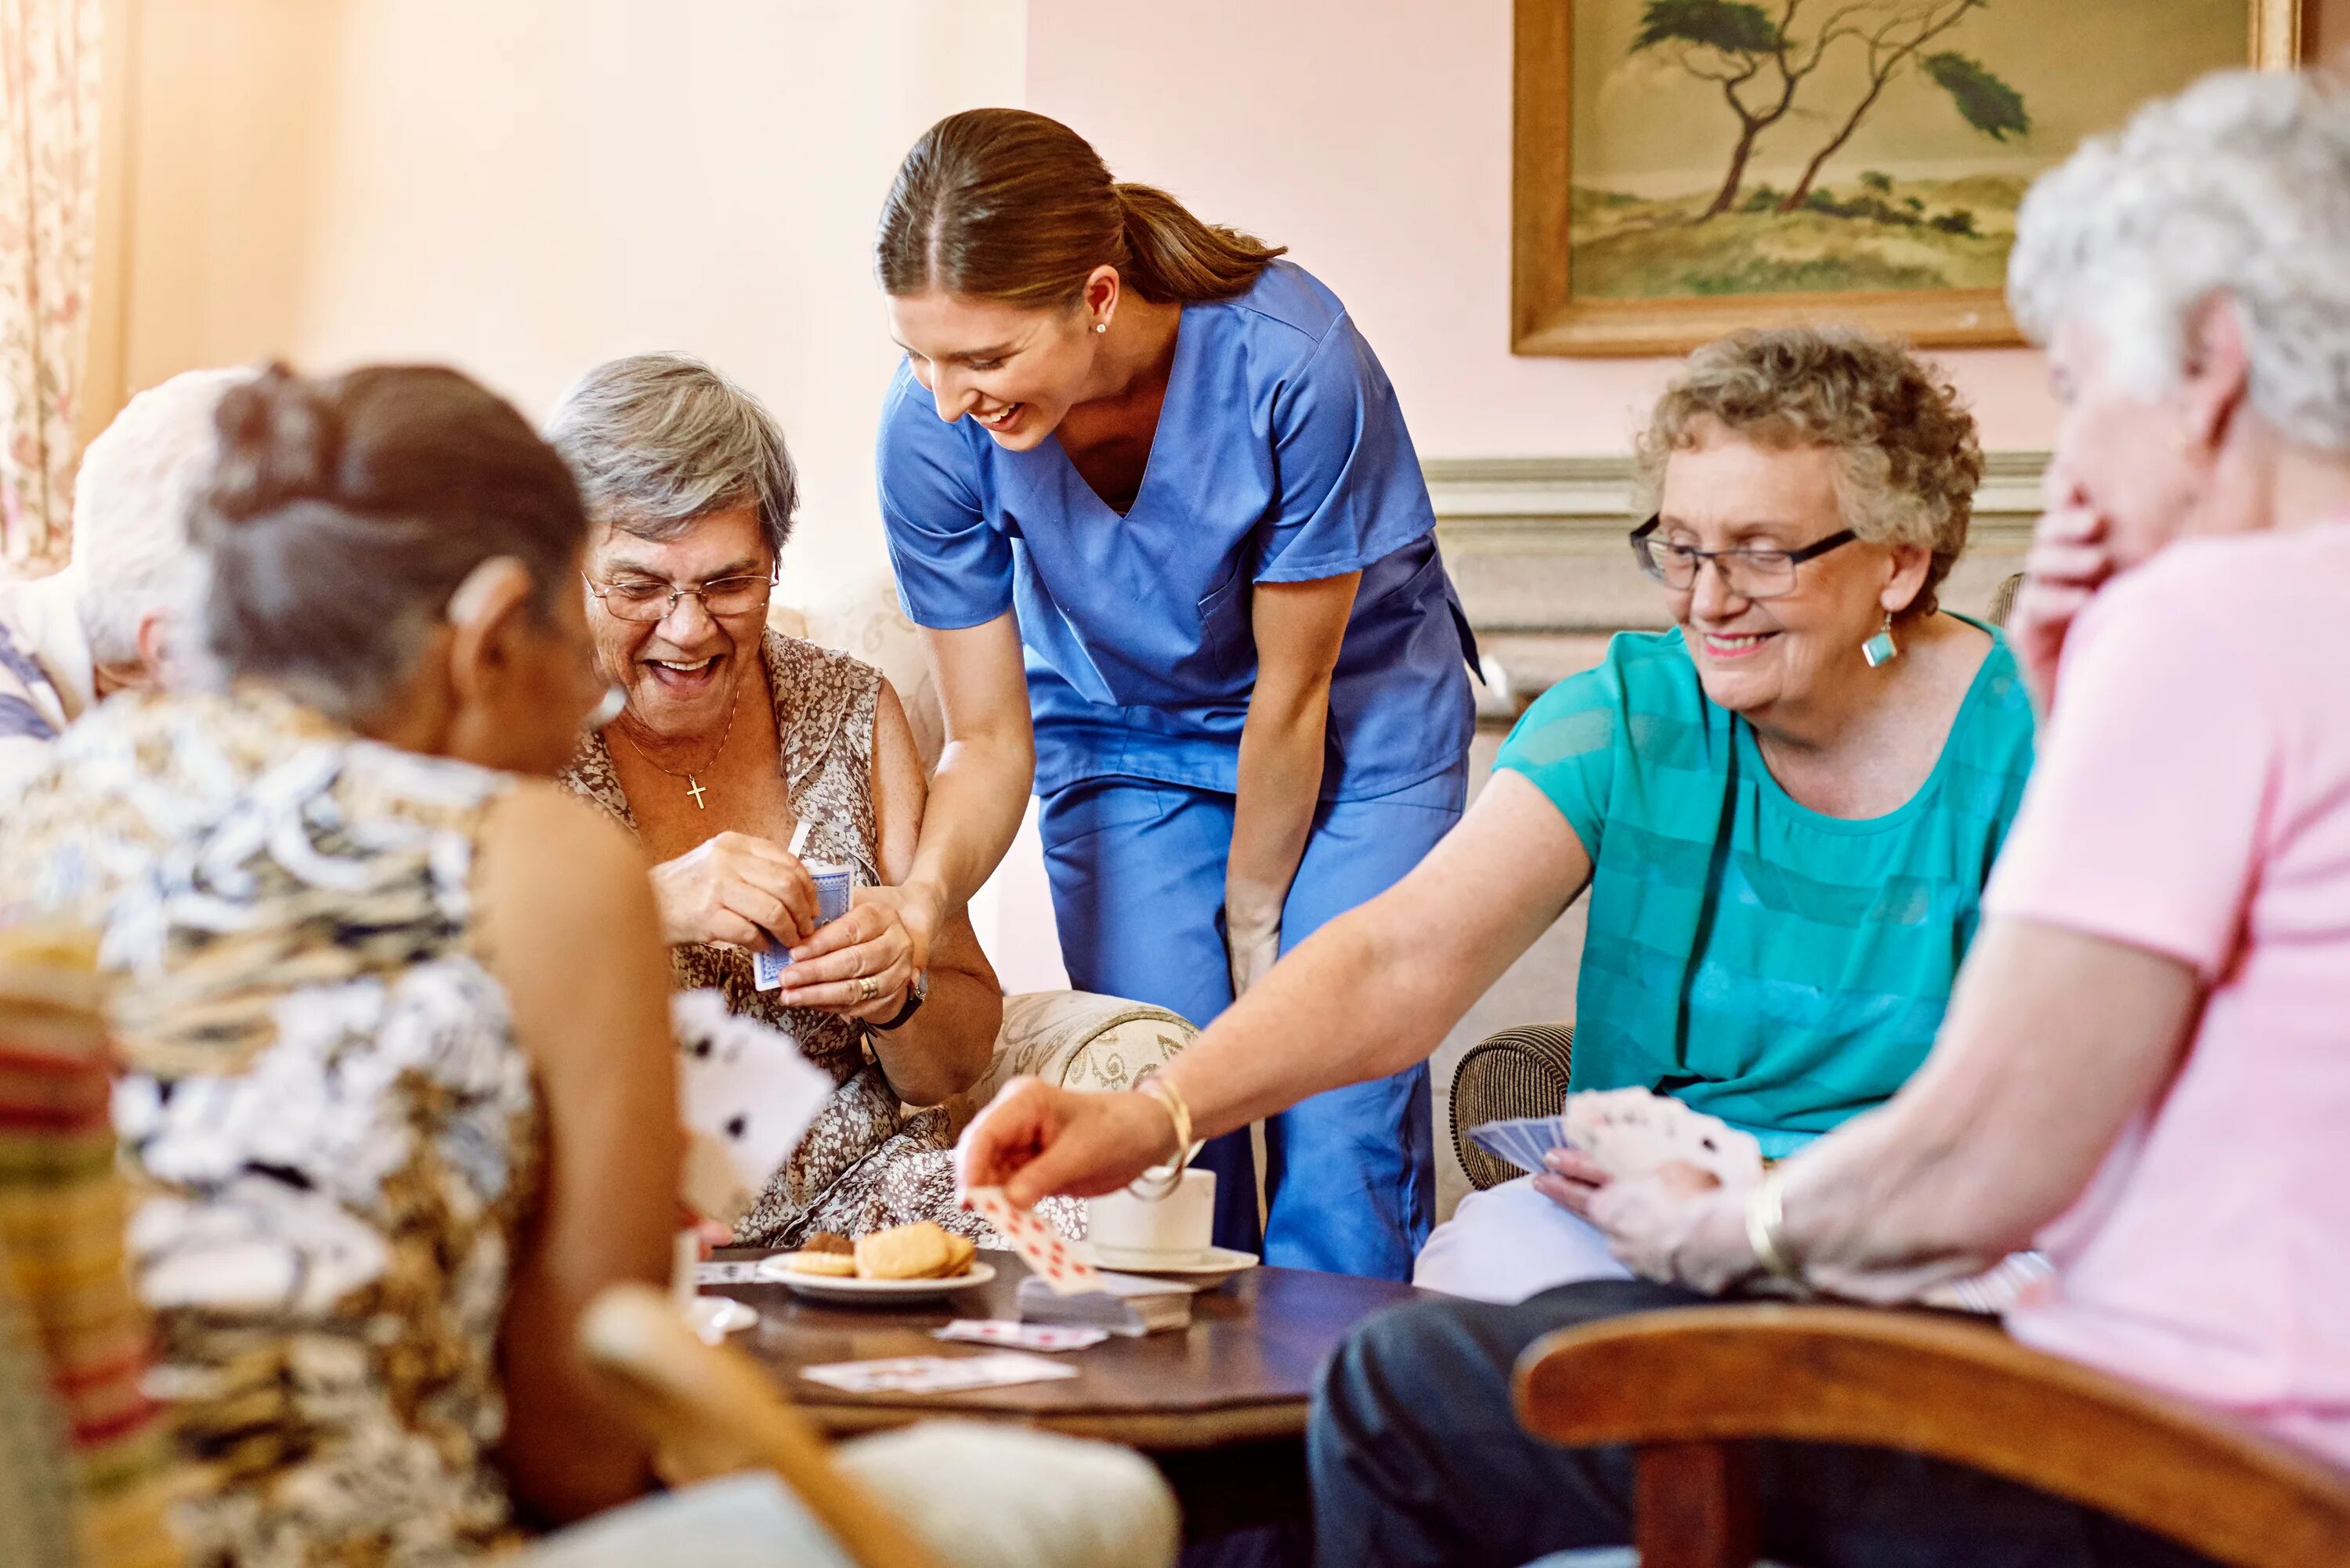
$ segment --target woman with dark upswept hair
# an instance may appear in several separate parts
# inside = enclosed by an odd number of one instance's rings
[[[885,401],[877,457],[885,526],[907,612],[927,629],[950,733],[911,873],[896,896],[918,944],[943,928],[1005,853],[1035,789],[1066,967],[1076,986],[1167,1005],[1204,1026],[1288,948],[1402,877],[1461,815],[1473,712],[1465,666],[1473,644],[1435,545],[1431,506],[1393,389],[1341,302],[1276,247],[1200,221],[1164,191],[1114,181],[1096,151],[1070,129],[1032,112],[982,109],[941,120],[905,159],[881,216],[877,270],[907,362]],[[1315,1096],[1268,1122],[1266,1258],[1276,1263],[1402,1279],[1430,1225],[1434,1191],[1428,1072],[1418,1065],[1395,1076]],[[1219,1174],[1218,1243],[1259,1244],[1253,1162],[1244,1132],[1212,1142],[1201,1161]]]

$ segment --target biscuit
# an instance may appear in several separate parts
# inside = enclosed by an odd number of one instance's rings
[[[853,1254],[854,1243],[847,1238],[836,1233],[818,1231],[811,1234],[805,1239],[799,1250],[804,1252]]]
[[[857,1240],[854,1253],[856,1272],[859,1278],[908,1280],[935,1277],[952,1257],[950,1236],[934,1222],[923,1221],[891,1228]]]
[[[806,1274],[852,1278],[858,1272],[853,1257],[847,1253],[804,1251],[779,1255],[781,1265],[788,1271]]]
[[[977,1249],[975,1241],[969,1238],[950,1233],[948,1237],[950,1257],[936,1277],[955,1278],[968,1272],[975,1258]]]

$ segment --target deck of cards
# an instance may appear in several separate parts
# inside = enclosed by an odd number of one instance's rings
[[[845,1392],[859,1394],[920,1394],[953,1392],[1076,1377],[1077,1367],[1019,1351],[1003,1351],[970,1356],[916,1356],[818,1365],[801,1368],[802,1377]]]
[[[808,860],[803,862],[818,894],[818,928],[844,917],[852,908],[855,867],[842,863]],[[779,989],[783,971],[794,963],[787,947],[773,946],[753,951],[754,985],[761,992]],[[795,836],[795,842],[805,843],[805,834]]]

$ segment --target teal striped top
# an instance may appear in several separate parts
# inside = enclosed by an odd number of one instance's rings
[[[1769,773],[1747,722],[1707,700],[1679,632],[1618,634],[1599,666],[1554,686],[1523,715],[1495,762],[1532,781],[1563,813],[1594,861],[1586,938],[1579,972],[1571,1089],[1647,1085],[1756,1134],[1767,1157],[1778,1158],[1891,1096],[1925,1058],[1946,1009],[1954,978],[1979,922],[1980,895],[2022,797],[2033,756],[2033,715],[2010,648],[1999,635],[1962,702],[1932,774],[1907,805],[1884,816],[1858,821],[1825,816],[1794,801]]]

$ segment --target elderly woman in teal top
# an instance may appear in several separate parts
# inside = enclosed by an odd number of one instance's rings
[[[1937,607],[1936,590],[1962,547],[1981,460],[1971,420],[1947,388],[1898,346],[1856,333],[1794,328],[1742,334],[1699,350],[1659,404],[1640,449],[1659,514],[1633,535],[1640,561],[1661,582],[1675,629],[1616,638],[1601,665],[1556,685],[1530,709],[1501,753],[1492,779],[1461,824],[1397,888],[1326,927],[1243,998],[1163,1074],[1202,1135],[1221,1132],[1307,1094],[1423,1060],[1477,998],[1588,887],[1592,902],[1578,987],[1574,1089],[1648,1086],[1748,1129],[1778,1156],[1889,1097],[1926,1055],[1978,919],[1978,896],[2020,802],[2033,753],[2033,716],[2013,658],[1995,630]],[[996,1103],[964,1136],[964,1179],[1007,1183],[1015,1200],[1109,1189],[1168,1151],[1172,1111],[1149,1096],[1073,1096],[1031,1085]],[[1582,1215],[1599,1174],[1563,1153],[1549,1172],[1475,1195],[1430,1241],[1414,1277],[1435,1289],[1512,1300],[1573,1280],[1620,1272]]]
[[[1274,248],[1202,223],[1160,191],[1117,182],[1082,138],[1043,116],[993,109],[949,117],[906,159],[882,218],[879,268],[906,363],[883,408],[877,463],[887,537],[907,613],[927,629],[949,733],[912,870],[896,895],[909,931],[922,933],[969,896],[1008,846],[1033,784],[1066,969],[1076,986],[1159,1003],[1206,1024],[1291,946],[1406,874],[1460,818],[1472,718],[1466,628],[1434,543],[1434,515],[1394,390],[1340,301]],[[1432,1222],[1434,1173],[1427,1069],[1419,1063],[1286,1110],[1267,1124],[1265,1256],[1275,1263],[1402,1279]],[[1257,1245],[1257,1186],[1245,1133],[1211,1145],[1201,1162],[1219,1173],[1216,1241],[1240,1250]]]

